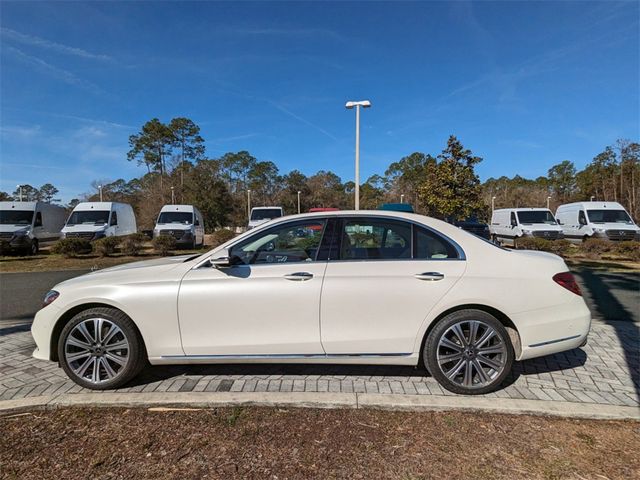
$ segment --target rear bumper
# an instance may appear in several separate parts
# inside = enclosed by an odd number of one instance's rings
[[[512,319],[519,331],[521,343],[521,352],[517,360],[524,360],[574,349],[586,344],[591,322],[591,313],[581,297],[576,296],[575,299],[565,304],[513,315]]]

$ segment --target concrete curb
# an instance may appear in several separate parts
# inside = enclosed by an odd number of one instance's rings
[[[582,404],[566,402],[507,399],[492,399],[476,397],[454,396],[426,396],[354,393],[270,392],[187,392],[165,393],[106,393],[66,394],[0,401],[0,416],[27,410],[48,409],[67,407],[150,407],[157,406],[209,408],[215,407],[244,406],[319,408],[366,408],[411,411],[462,411],[507,414],[519,414],[540,415],[575,418],[619,420],[633,420],[640,421],[640,408],[594,404]]]

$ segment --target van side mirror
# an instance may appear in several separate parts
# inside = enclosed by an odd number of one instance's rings
[[[194,224],[195,226],[199,226],[200,224],[199,220],[196,218]]]

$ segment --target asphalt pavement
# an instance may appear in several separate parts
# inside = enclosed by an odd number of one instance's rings
[[[581,287],[586,301],[592,313],[594,320],[635,322],[640,324],[640,271],[614,271],[578,266],[572,269]],[[22,273],[0,273],[0,325],[5,326],[31,323],[35,314],[40,307],[44,294],[56,284],[70,278],[87,273],[88,269],[67,271],[36,272]]]

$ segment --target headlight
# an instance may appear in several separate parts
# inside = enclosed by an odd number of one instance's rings
[[[604,233],[605,231],[605,229],[601,228],[595,228],[594,231],[598,233]]]
[[[45,294],[43,301],[43,307],[47,306],[58,298],[60,294],[56,291],[55,290],[51,290]]]
[[[93,238],[94,240],[99,239],[105,237],[105,233],[104,231],[100,231],[95,233]]]
[[[19,237],[28,236],[30,232],[29,230],[23,230],[15,232],[14,231],[14,235],[17,237]]]
[[[524,228],[523,233],[528,235],[532,234],[532,230],[529,230],[525,229]]]

